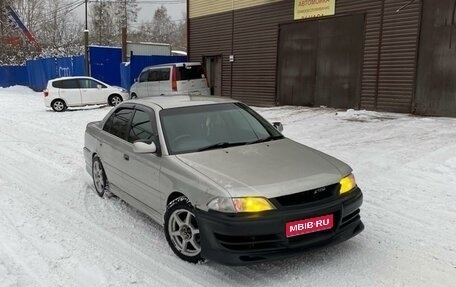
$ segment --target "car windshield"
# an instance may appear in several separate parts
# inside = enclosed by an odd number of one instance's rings
[[[218,104],[166,109],[160,112],[161,123],[169,154],[177,154],[188,153],[252,144],[284,138],[274,127],[250,108],[240,103],[224,103]]]

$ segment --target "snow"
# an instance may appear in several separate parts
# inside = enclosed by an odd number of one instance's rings
[[[229,267],[210,262],[194,265],[179,260],[168,247],[161,227],[146,216],[116,198],[101,199],[96,195],[90,178],[85,172],[82,152],[84,131],[87,123],[103,118],[111,108],[102,106],[72,109],[64,113],[56,113],[45,109],[41,95],[23,87],[11,87],[0,91],[0,286],[281,286],[455,286],[456,270],[456,119],[419,117],[409,115],[350,110],[344,111],[322,108],[314,109],[299,107],[257,108],[269,121],[282,121],[286,136],[337,157],[350,164],[365,195],[365,200],[361,213],[366,229],[355,238],[336,246],[311,251],[290,259],[244,267]]]

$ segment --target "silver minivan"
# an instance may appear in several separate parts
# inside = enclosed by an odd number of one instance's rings
[[[155,96],[177,94],[197,94],[205,96],[210,95],[210,91],[203,66],[198,62],[188,62],[184,63],[174,63],[148,67],[144,68],[130,90],[130,96],[132,99],[136,98],[140,98],[148,96]]]

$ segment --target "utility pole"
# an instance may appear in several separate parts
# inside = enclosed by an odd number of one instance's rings
[[[127,62],[127,31],[128,21],[128,17],[127,0],[124,0],[124,21],[123,26],[121,30],[122,38],[122,62]]]
[[[3,39],[4,35],[4,17],[4,0],[0,0],[0,39],[1,41]],[[2,46],[2,44],[0,40],[0,46]]]
[[[89,43],[89,39],[88,20],[88,0],[85,0],[85,21],[84,40],[85,60],[85,72],[86,76],[90,76],[89,56],[89,49],[88,47]]]

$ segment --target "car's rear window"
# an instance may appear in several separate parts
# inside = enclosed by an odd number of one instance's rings
[[[66,89],[79,89],[79,83],[77,79],[69,79],[67,80],[54,81],[51,85],[55,88]]]
[[[205,77],[204,70],[202,66],[200,65],[188,65],[181,67],[177,67],[177,72],[178,70],[177,76],[177,80],[180,81],[180,80],[185,81],[190,80],[201,79]]]

